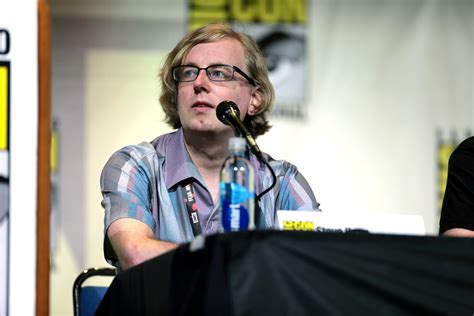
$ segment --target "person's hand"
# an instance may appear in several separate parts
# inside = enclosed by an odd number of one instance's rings
[[[443,233],[443,236],[450,237],[474,237],[474,231],[466,229],[460,228],[452,228],[454,229],[450,229]]]

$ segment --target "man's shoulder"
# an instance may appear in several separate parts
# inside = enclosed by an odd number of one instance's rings
[[[166,153],[170,146],[173,147],[171,150],[175,150],[178,143],[179,143],[180,139],[180,134],[181,132],[179,128],[178,130],[174,131],[164,134],[160,135],[150,142],[150,146],[153,147],[156,152],[159,156],[166,156]]]
[[[474,136],[472,136],[465,139],[459,144],[458,149],[460,150],[464,150],[472,152],[474,152]]]
[[[272,156],[266,153],[262,152],[262,154],[265,160],[266,160],[277,175],[281,175],[289,173],[293,173],[297,172],[297,167],[293,164],[286,160],[278,159],[273,158]]]
[[[450,162],[454,163],[458,163],[465,160],[466,159],[470,161],[473,159],[474,153],[474,136],[473,136],[463,140],[455,149],[452,154],[450,158]]]
[[[163,134],[150,141],[144,141],[140,143],[131,145],[127,145],[121,148],[114,153],[114,156],[120,155],[130,157],[131,159],[138,160],[151,156],[156,156],[160,157],[165,155],[166,149],[170,142],[174,139],[176,132],[169,133]]]
[[[101,179],[117,179],[122,178],[126,175],[129,175],[131,170],[149,170],[144,173],[145,174],[153,173],[155,168],[158,164],[159,159],[155,150],[149,142],[143,142],[136,145],[129,145],[121,148],[113,153],[104,166],[101,175]]]
[[[141,142],[141,143],[133,145],[128,145],[123,147],[115,152],[113,156],[120,156],[126,159],[140,160],[144,158],[145,157],[152,155],[156,155],[156,151],[155,149],[150,142]]]

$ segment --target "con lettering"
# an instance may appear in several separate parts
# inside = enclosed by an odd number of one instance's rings
[[[5,55],[9,53],[10,49],[10,36],[8,30],[0,28],[0,55]]]

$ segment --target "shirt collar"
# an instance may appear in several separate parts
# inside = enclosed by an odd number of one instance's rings
[[[166,150],[166,156],[164,165],[165,179],[165,185],[168,190],[179,183],[187,179],[193,178],[201,183],[205,188],[205,185],[199,172],[193,162],[185,146],[183,131],[181,127],[174,133],[172,133]],[[256,193],[259,194],[262,190],[261,184],[259,180],[259,174],[265,170],[265,165],[257,159],[257,157],[252,153],[250,153],[250,162],[254,169],[256,184]]]
[[[167,147],[164,166],[165,178],[165,184],[168,190],[172,187],[186,179],[193,178],[203,184],[201,176],[191,159],[185,145],[183,131],[181,127],[171,137]]]

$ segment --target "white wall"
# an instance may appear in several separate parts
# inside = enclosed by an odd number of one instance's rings
[[[85,244],[87,248],[85,266],[92,266],[103,261],[102,251],[103,231],[103,213],[100,204],[102,198],[98,178],[103,167],[114,151],[129,144],[137,144],[144,141],[151,141],[158,135],[171,131],[171,129],[163,123],[164,115],[157,101],[159,97],[158,65],[162,63],[165,53],[158,51],[137,51],[97,49],[91,49],[86,55],[86,102],[85,125],[85,150],[86,154],[85,195],[86,207]]]
[[[473,2],[469,0],[419,0],[415,1],[367,0],[318,0],[310,2],[310,16],[308,36],[309,88],[308,116],[301,122],[274,117],[272,132],[257,139],[261,149],[280,159],[286,159],[297,165],[311,184],[324,211],[342,214],[346,212],[397,212],[423,215],[429,234],[436,234],[438,221],[437,198],[436,133],[438,129],[446,136],[454,129],[461,137],[468,128],[474,131]],[[58,243],[52,274],[52,315],[71,315],[70,288],[79,270],[94,265],[106,265],[102,253],[102,210],[100,206],[99,173],[108,156],[122,145],[148,140],[166,130],[158,103],[159,87],[156,77],[163,54],[171,49],[185,31],[185,13],[173,13],[176,19],[153,20],[148,17],[131,16],[126,19],[120,14],[104,19],[101,14],[88,17],[57,16],[53,22],[53,112],[59,122],[60,148],[59,176],[60,180]]]
[[[453,129],[461,133],[474,127],[473,68],[473,4],[467,1],[318,1],[312,2],[310,29],[310,92],[309,115],[305,124],[275,121],[275,128],[260,141],[260,147],[278,157],[282,157],[296,163],[310,182],[324,211],[341,213],[350,212],[391,212],[423,215],[428,233],[436,234],[439,217],[437,207],[436,131],[439,129],[447,135]]]

